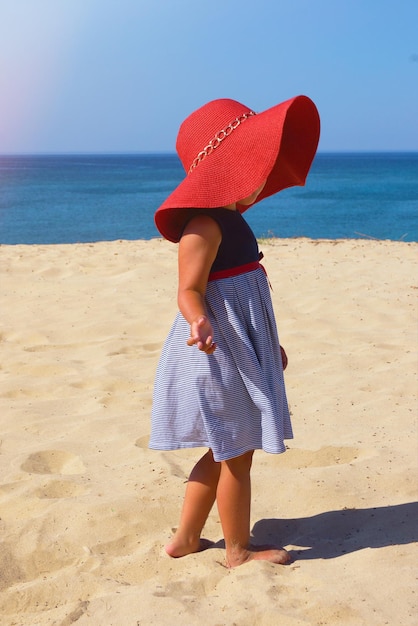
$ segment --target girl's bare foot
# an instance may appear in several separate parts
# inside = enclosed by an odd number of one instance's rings
[[[264,560],[275,564],[286,565],[292,563],[292,558],[288,551],[283,548],[277,548],[269,546],[251,546],[247,549],[238,549],[232,550],[230,554],[227,555],[226,562],[228,568],[233,568],[253,560]]]
[[[214,543],[208,540],[199,538],[195,539],[185,539],[176,534],[175,534],[173,538],[165,547],[166,553],[173,558],[177,558],[205,550],[212,546]]]

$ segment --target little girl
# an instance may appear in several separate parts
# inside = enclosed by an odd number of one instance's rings
[[[250,471],[254,449],[274,453],[285,452],[284,439],[293,438],[283,376],[288,359],[279,342],[267,278],[261,265],[257,241],[241,214],[258,201],[290,186],[304,184],[317,148],[319,137],[319,117],[314,103],[305,96],[298,96],[258,114],[234,100],[220,99],[208,103],[190,115],[180,127],[176,147],[187,176],[155,213],[156,226],[166,239],[178,243],[178,313],[163,348],[155,379],[150,448],[164,450],[197,447],[209,448],[191,472],[187,485],[179,527],[165,550],[171,557],[179,557],[204,549],[201,533],[213,505],[216,501],[225,542],[227,567],[234,567],[253,559],[260,559],[282,564],[290,562],[289,552],[280,547],[256,547],[250,545]]]

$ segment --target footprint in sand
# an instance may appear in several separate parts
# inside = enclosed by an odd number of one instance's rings
[[[135,443],[135,446],[141,448],[148,449],[149,439],[149,434],[148,436],[144,436],[137,439]]]
[[[83,473],[86,468],[79,457],[68,452],[57,450],[47,450],[31,454],[21,466],[22,470],[28,473],[43,474],[55,474],[70,475]]]
[[[161,344],[159,341],[158,343],[154,343],[142,344],[142,349],[147,352],[155,352],[160,350],[161,348]]]
[[[283,457],[283,464],[286,468],[295,469],[299,469],[313,467],[325,467],[343,464],[347,464],[367,455],[367,451],[352,447],[341,447],[327,446],[316,450],[288,449]]]
[[[74,497],[85,494],[87,490],[82,486],[68,481],[56,480],[57,481],[52,481],[41,487],[34,492],[37,497],[41,499],[54,499]]]
[[[107,356],[111,357],[118,356],[124,356],[132,354],[138,355],[138,349],[142,355],[140,356],[148,355],[152,356],[161,350],[161,343],[148,343],[144,344],[140,344],[139,346],[125,346],[119,347],[115,350],[108,353]]]

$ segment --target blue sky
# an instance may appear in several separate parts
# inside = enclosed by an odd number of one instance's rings
[[[0,153],[73,152],[144,152],[173,151],[178,127],[185,116],[208,100],[220,97],[232,97],[259,111],[303,92],[316,102],[322,119],[321,151],[379,150],[418,150],[418,0],[151,0],[0,0]]]

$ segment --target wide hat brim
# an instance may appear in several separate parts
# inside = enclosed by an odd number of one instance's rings
[[[290,99],[260,113],[250,116],[238,127],[214,150],[195,167],[167,198],[155,213],[155,223],[160,233],[169,241],[178,242],[189,216],[191,208],[216,208],[236,203],[249,196],[266,180],[264,188],[256,202],[272,195],[285,188],[304,185],[318,146],[320,127],[320,122],[317,109],[311,98],[301,95]],[[213,103],[233,103],[235,112],[248,112],[249,108],[234,101],[218,100]],[[237,208],[242,212],[250,207],[237,204]],[[227,125],[219,121],[219,131]],[[211,103],[207,104],[208,116]],[[202,107],[201,111],[205,114],[206,108]],[[183,163],[186,170],[189,164]],[[204,123],[203,117],[199,122]]]

